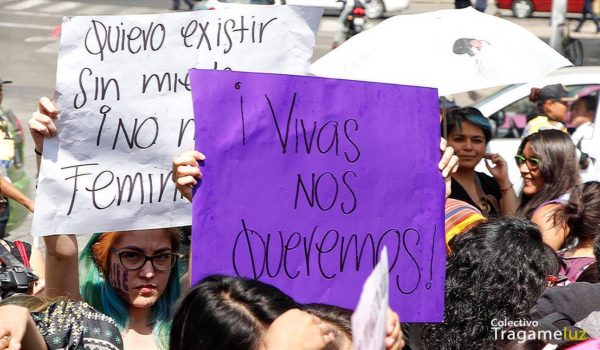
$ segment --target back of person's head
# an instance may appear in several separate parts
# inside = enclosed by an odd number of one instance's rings
[[[492,137],[492,127],[488,119],[477,109],[473,107],[456,107],[447,109],[446,114],[446,120],[445,125],[446,129],[441,131],[447,133],[444,135],[449,135],[454,131],[460,131],[462,123],[468,122],[481,129],[484,135],[486,143],[488,143]]]
[[[542,130],[527,136],[523,139],[518,149],[518,154],[522,154],[525,147],[528,143],[533,153],[538,156],[540,160],[539,169],[544,180],[544,184],[539,192],[532,196],[521,195],[521,202],[518,213],[525,217],[530,218],[536,208],[545,202],[556,199],[572,190],[579,183],[579,161],[577,155],[576,147],[569,136],[564,132],[557,130]]]
[[[60,300],[66,300],[66,298],[58,297],[53,297],[53,298],[37,295],[36,296],[30,295],[16,295],[6,299],[0,301],[0,306],[5,305],[14,305],[21,306],[26,308],[32,312],[40,312],[45,310],[49,306],[53,303]]]
[[[576,237],[579,243],[586,242],[591,243],[600,233],[600,182],[593,181],[578,185],[571,191],[568,203],[562,207],[555,216],[557,223],[565,223],[569,229],[569,237],[574,240]]]
[[[445,233],[447,252],[448,255],[452,253],[455,239],[461,234],[484,222],[488,221],[487,220],[478,209],[466,202],[448,197],[445,204]]]
[[[294,300],[275,287],[256,280],[218,275],[214,275],[205,278],[189,291],[179,304],[173,320],[170,341],[170,350],[192,349],[199,350],[253,350],[258,349],[263,335],[267,328],[278,316],[291,309],[298,307]]]
[[[352,324],[351,320],[352,314],[352,310],[347,309],[331,305],[315,303],[302,305],[302,309],[312,315],[316,316],[335,330],[336,334],[335,340],[329,343],[323,350],[352,350]]]
[[[527,220],[514,218],[493,218],[488,222],[480,225],[458,237],[454,244],[454,254],[448,257],[446,273],[446,289],[445,318],[443,324],[430,324],[425,326],[422,337],[428,349],[477,349],[492,348],[493,338],[491,323],[493,319],[504,320],[528,319],[529,310],[546,288],[546,276],[557,274],[560,267],[558,258],[552,249],[543,242],[542,237],[536,225]]]

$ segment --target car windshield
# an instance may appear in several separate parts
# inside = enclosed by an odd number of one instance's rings
[[[507,86],[488,96],[483,98],[480,100],[476,101],[473,105],[476,109],[479,106],[486,104],[490,101],[496,99],[498,95],[499,96],[517,88],[523,85],[524,84],[513,84]]]

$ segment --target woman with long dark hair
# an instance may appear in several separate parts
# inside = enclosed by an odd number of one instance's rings
[[[569,193],[579,182],[579,168],[575,145],[567,134],[557,130],[542,130],[523,138],[515,158],[523,180],[523,187],[521,195],[521,202],[517,212],[521,216],[531,220],[538,225],[546,243],[554,249],[559,250],[565,241],[568,234],[568,230],[565,225],[557,224],[554,219],[554,213],[562,207],[568,200]]]

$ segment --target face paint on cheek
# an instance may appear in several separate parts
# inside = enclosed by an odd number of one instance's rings
[[[116,283],[116,287],[120,289],[121,287],[121,271],[120,266],[118,263],[116,266],[115,275]]]
[[[123,290],[127,292],[128,290],[128,274],[129,270],[125,269],[124,268],[123,275]]]
[[[117,264],[115,263],[113,263],[109,275],[109,280],[110,284],[114,287],[116,287],[116,272]]]

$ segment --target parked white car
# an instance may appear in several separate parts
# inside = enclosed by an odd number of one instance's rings
[[[478,109],[496,125],[493,139],[488,145],[489,152],[501,154],[509,164],[509,176],[516,189],[520,189],[522,183],[519,171],[513,160],[521,140],[521,135],[527,121],[528,116],[533,116],[537,114],[537,106],[528,99],[532,87],[542,88],[547,85],[556,84],[564,84],[571,94],[586,95],[598,95],[600,91],[600,66],[586,66],[584,67],[568,67],[560,69],[543,78],[531,83],[510,85],[487,97],[473,104],[473,107]],[[582,142],[582,148],[588,151],[592,157],[600,162],[600,128],[597,128],[593,138]],[[482,162],[477,169],[479,171],[488,172]],[[596,120],[599,120],[600,108],[596,112]]]
[[[242,4],[271,5],[296,5],[322,7],[325,11],[325,14],[330,14],[339,15],[343,7],[343,3],[336,0],[208,0],[205,2],[201,2],[202,6],[211,9],[217,9],[229,7],[228,5],[237,3]],[[370,18],[378,18],[387,13],[391,13],[405,9],[409,6],[409,0],[363,0],[365,4],[366,15]]]

